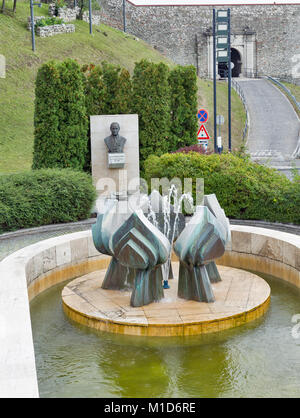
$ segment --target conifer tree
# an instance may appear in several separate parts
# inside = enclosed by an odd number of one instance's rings
[[[192,66],[177,66],[171,71],[169,79],[171,100],[171,127],[170,134],[171,138],[169,151],[174,151],[181,147],[192,145],[197,142],[197,131],[198,127],[197,120],[197,79],[195,67],[191,65]]]
[[[132,111],[139,115],[140,160],[142,165],[145,159],[151,154],[160,155],[168,151],[169,144],[170,116],[170,92],[168,80],[169,74],[169,67],[163,63],[156,64],[146,60],[142,60],[135,65],[132,84],[133,84],[132,99]]]
[[[41,66],[38,72],[36,80],[35,97],[34,130],[34,145],[33,168],[51,168],[56,167],[65,168],[69,167],[75,169],[82,170],[84,165],[87,145],[87,136],[88,124],[84,93],[84,80],[83,75],[77,62],[68,58],[63,62],[51,61]]]

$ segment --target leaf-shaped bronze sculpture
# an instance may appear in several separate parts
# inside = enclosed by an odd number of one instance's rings
[[[196,212],[178,238],[174,246],[174,250],[180,260],[180,264],[178,290],[178,296],[186,299],[190,299],[199,301],[214,302],[214,297],[211,285],[205,265],[224,254],[226,238],[226,230],[206,206],[199,206]]]
[[[163,298],[163,293],[162,282],[163,278],[160,266],[167,261],[171,248],[170,244],[166,237],[153,225],[148,221],[141,210],[137,210],[129,217],[111,237],[109,245],[110,249],[119,263],[126,267],[135,269],[135,276],[131,301],[131,306],[142,306],[150,303],[154,301],[158,301]]]

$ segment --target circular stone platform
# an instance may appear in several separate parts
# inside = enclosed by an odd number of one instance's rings
[[[151,336],[185,336],[220,331],[238,326],[262,316],[267,311],[270,300],[270,287],[263,279],[249,272],[224,266],[218,266],[222,281],[212,285],[216,301],[212,303],[189,301],[177,297],[179,263],[175,261],[172,265],[175,279],[169,281],[170,289],[164,290],[164,299],[159,302],[136,308],[130,306],[130,299],[131,291],[125,291],[105,290],[101,288],[102,283],[106,270],[100,270],[87,274],[72,281],[63,288],[62,295],[63,305],[65,313],[73,320],[84,325],[103,331],[132,335]]]

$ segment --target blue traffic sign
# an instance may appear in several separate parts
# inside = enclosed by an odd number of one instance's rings
[[[199,109],[197,117],[198,115],[199,122],[203,123],[207,122],[208,118],[208,112],[204,109]]]

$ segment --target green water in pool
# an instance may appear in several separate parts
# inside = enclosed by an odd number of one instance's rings
[[[231,330],[201,336],[168,338],[138,337],[119,335],[100,332],[75,324],[62,311],[61,292],[66,283],[54,286],[35,298],[31,304],[32,326],[40,397],[130,397],[134,398],[147,397],[300,397],[300,329],[292,319],[294,315],[300,314],[300,291],[278,279],[260,275],[265,278],[271,287],[271,305],[266,315],[255,321]]]

